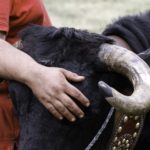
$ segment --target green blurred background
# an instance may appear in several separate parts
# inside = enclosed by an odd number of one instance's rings
[[[103,30],[107,24],[111,23],[115,20],[120,16],[135,14],[146,11],[146,10],[150,10],[150,0],[45,0],[45,5],[48,11],[48,12],[53,24],[54,25],[58,27],[63,26],[74,27],[82,29],[87,29],[91,31],[99,32]]]

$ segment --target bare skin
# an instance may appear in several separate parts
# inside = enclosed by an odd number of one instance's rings
[[[82,118],[84,115],[84,113],[76,104],[71,98],[72,97],[76,99],[81,102],[84,106],[88,107],[90,105],[89,101],[78,89],[71,85],[68,81],[81,82],[84,80],[84,77],[71,72],[61,68],[51,67],[46,67],[39,64],[33,60],[30,56],[19,50],[15,48],[7,42],[5,41],[6,35],[4,32],[0,32],[0,77],[2,77],[6,79],[12,79],[23,83],[27,85],[32,90],[35,95],[39,100],[49,111],[51,113],[57,118],[61,120],[65,118],[72,122],[76,120],[76,117]]]
[[[113,35],[109,36],[109,37],[114,40],[116,45],[120,46],[132,51],[130,47],[126,41],[119,37],[114,35]]]

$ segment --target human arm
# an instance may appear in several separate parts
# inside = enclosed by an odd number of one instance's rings
[[[84,114],[80,108],[75,104],[71,98],[72,97],[78,100],[84,105],[88,105],[89,103],[88,99],[77,89],[71,85],[68,81],[68,80],[78,82],[83,81],[85,77],[79,76],[76,74],[61,68],[50,67],[46,67],[41,65],[37,63],[29,56],[28,55],[12,46],[4,40],[6,36],[4,32],[1,32],[0,35],[1,39],[0,40],[0,77],[4,77],[3,78],[16,80],[25,84],[32,89],[33,92],[42,104],[56,117],[60,119],[64,117],[71,121],[74,121],[75,117],[75,116],[82,117]]]

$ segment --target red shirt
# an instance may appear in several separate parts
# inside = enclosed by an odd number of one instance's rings
[[[0,0],[0,30],[8,33],[7,36],[7,41],[11,43],[13,43],[17,40],[17,36],[16,35],[21,29],[30,24],[37,24],[46,26],[50,26],[51,24],[42,1],[43,0]]]
[[[29,24],[37,24],[45,26],[50,26],[51,24],[45,9],[43,5],[42,0],[0,0],[0,31],[3,31],[7,33],[7,37],[6,40],[11,44],[15,43],[18,39],[17,35],[19,31]],[[11,99],[9,98],[8,94],[7,81],[2,81],[4,82],[0,82],[0,150],[13,150],[14,145],[17,141],[17,139],[19,135],[19,126],[18,121],[15,115],[14,110]]]

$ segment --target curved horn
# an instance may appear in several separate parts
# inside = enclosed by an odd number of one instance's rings
[[[98,54],[98,56],[101,62],[105,63],[111,70],[122,74],[128,77],[131,82],[132,82],[134,89],[134,90],[131,96],[126,96],[120,93],[102,81],[99,82],[99,86],[104,92],[105,97],[108,102],[117,109],[125,113],[134,114],[141,114],[147,112],[150,108],[150,69],[149,67],[139,56],[132,52],[124,48],[115,45],[107,44],[103,44],[100,48],[100,50]]]

